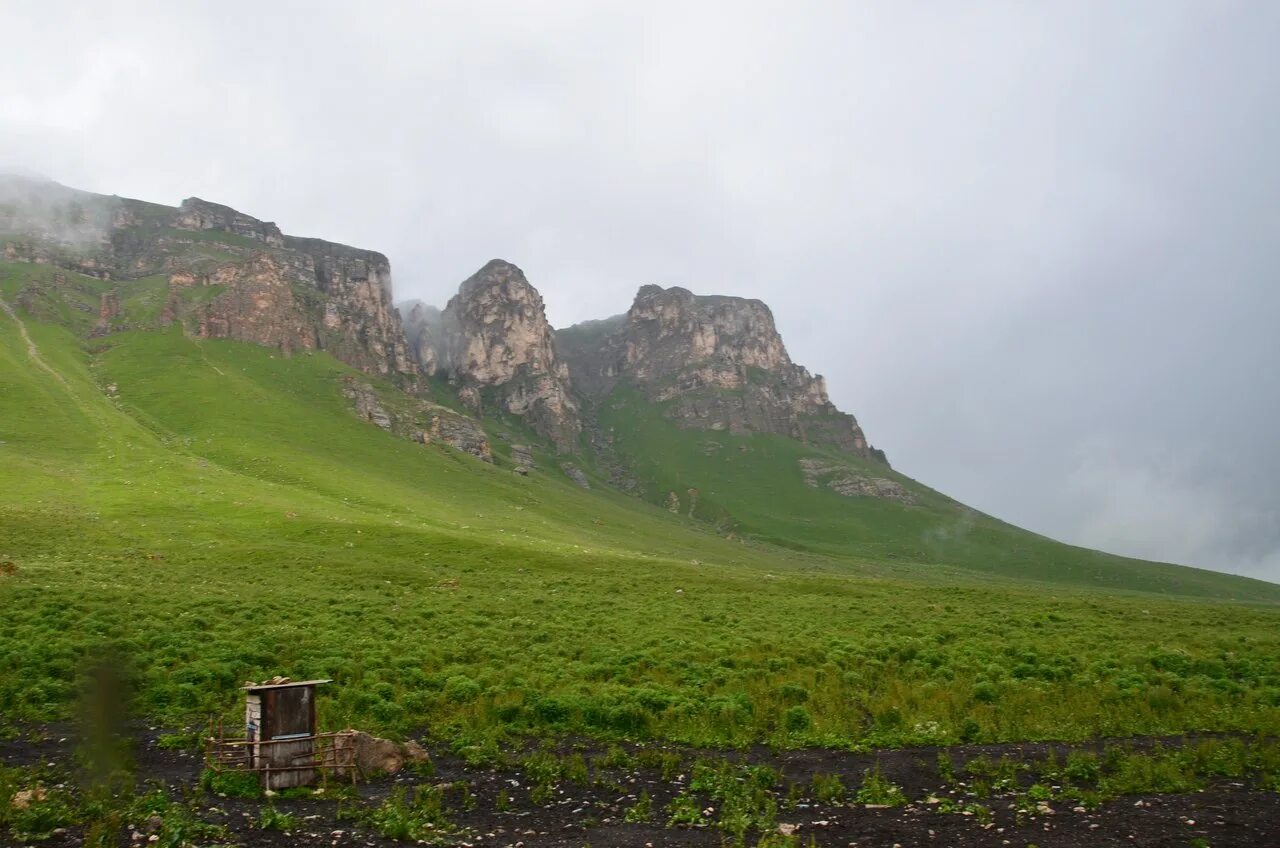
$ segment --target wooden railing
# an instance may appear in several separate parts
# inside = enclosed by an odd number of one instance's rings
[[[251,740],[244,738],[227,738],[220,733],[206,738],[206,766],[215,771],[229,770],[260,774],[263,785],[270,785],[269,773],[305,771],[327,772],[339,777],[349,776],[354,786],[357,778],[357,762],[353,731],[343,731],[268,740]],[[277,745],[294,745],[312,742],[312,750],[295,757],[291,765],[270,764],[268,757],[256,756],[262,749]],[[341,740],[352,740],[346,745],[340,745]]]

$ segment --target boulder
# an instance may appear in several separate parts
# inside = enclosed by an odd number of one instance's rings
[[[429,756],[422,746],[412,741],[403,744],[374,736],[365,732],[352,729],[337,737],[334,743],[335,758],[338,763],[353,762],[358,775],[365,778],[380,774],[396,774],[407,764],[429,761]]]

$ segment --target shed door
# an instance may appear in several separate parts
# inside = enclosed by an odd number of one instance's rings
[[[314,718],[313,686],[268,691],[268,706],[264,731],[264,739],[274,739],[312,735]]]

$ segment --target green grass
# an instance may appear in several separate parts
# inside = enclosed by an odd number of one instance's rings
[[[1108,594],[1086,585],[1017,583],[1011,565],[982,574],[983,550],[1044,580],[1055,576],[1037,555],[1082,565],[1060,546],[990,524],[990,535],[934,562],[907,556],[928,516],[946,516],[947,502],[931,494],[923,518],[786,483],[773,503],[793,503],[796,518],[764,515],[766,485],[750,489],[745,464],[723,463],[726,485],[706,480],[697,442],[715,438],[783,480],[804,448],[762,438],[740,442],[718,434],[659,431],[667,423],[638,418],[631,446],[660,437],[673,452],[664,468],[687,463],[710,508],[734,512],[736,537],[604,487],[581,491],[549,463],[527,478],[450,450],[396,438],[355,417],[340,392],[347,367],[323,354],[286,357],[247,344],[192,340],[179,331],[119,333],[87,342],[72,329],[26,317],[27,330],[60,380],[34,366],[14,322],[0,314],[0,559],[18,567],[0,586],[0,723],[44,722],[72,716],[86,661],[106,643],[131,662],[139,712],[171,726],[188,726],[215,711],[235,720],[241,681],[278,674],[335,679],[320,695],[321,723],[396,735],[424,730],[481,763],[514,736],[577,733],[608,739],[659,738],[709,745],[886,745],[1178,733],[1190,730],[1280,732],[1280,609],[1133,592],[1144,587],[1214,594],[1270,587],[1138,563],[1142,579],[1114,580],[1127,591]],[[20,281],[7,265],[0,292],[10,302]]]
[[[200,242],[216,245],[228,245],[234,247],[251,250],[267,250],[271,249],[267,244],[259,240],[226,231],[209,229],[205,230],[162,228],[161,233],[168,238],[178,240]]]
[[[803,551],[934,569],[941,564],[999,578],[1226,599],[1280,601],[1280,585],[1205,570],[1140,561],[1067,545],[1020,529],[970,509],[882,465],[773,434],[734,436],[727,432],[681,429],[664,417],[663,410],[626,385],[620,385],[601,407],[601,425],[659,503],[675,492],[685,513],[690,508],[690,489],[698,490],[695,514],[728,532]],[[911,506],[876,497],[846,497],[826,488],[806,486],[800,460],[818,459],[848,468],[854,474],[896,480],[913,492],[918,502]]]

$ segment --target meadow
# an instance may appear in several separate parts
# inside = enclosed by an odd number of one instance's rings
[[[1132,581],[1101,591],[1089,582],[1090,571],[1114,576],[1113,562],[1023,533],[1005,559],[984,570],[983,558],[1007,533],[989,518],[959,548],[922,547],[918,516],[878,525],[873,516],[846,526],[843,546],[833,525],[845,499],[787,482],[819,506],[750,524],[764,497],[728,479],[702,486],[709,509],[733,509],[739,524],[732,532],[607,488],[574,487],[546,453],[528,479],[511,473],[503,422],[491,423],[497,463],[393,437],[352,415],[339,387],[349,369],[324,354],[285,357],[254,346],[188,339],[180,330],[123,332],[85,341],[71,318],[24,321],[46,369],[36,365],[14,321],[0,315],[0,562],[13,563],[0,578],[0,723],[10,731],[73,716],[87,666],[104,653],[122,659],[135,685],[134,712],[172,728],[196,728],[212,713],[235,719],[241,682],[277,675],[335,680],[321,695],[322,723],[397,736],[422,734],[479,761],[524,738],[557,736],[672,741],[694,745],[852,748],[1227,731],[1267,735],[1280,731],[1280,614],[1267,585],[1144,563]],[[663,433],[654,421],[631,415],[632,426],[693,469],[709,434]],[[779,456],[778,477],[793,466],[788,446],[756,440],[741,456]],[[0,295],[11,301],[29,266],[9,266]],[[1218,600],[1258,588],[1256,604]],[[1135,591],[1168,584],[1188,595]],[[795,541],[806,520],[813,531],[807,545]],[[936,510],[961,509],[937,494]],[[137,309],[149,308],[143,283]]]

